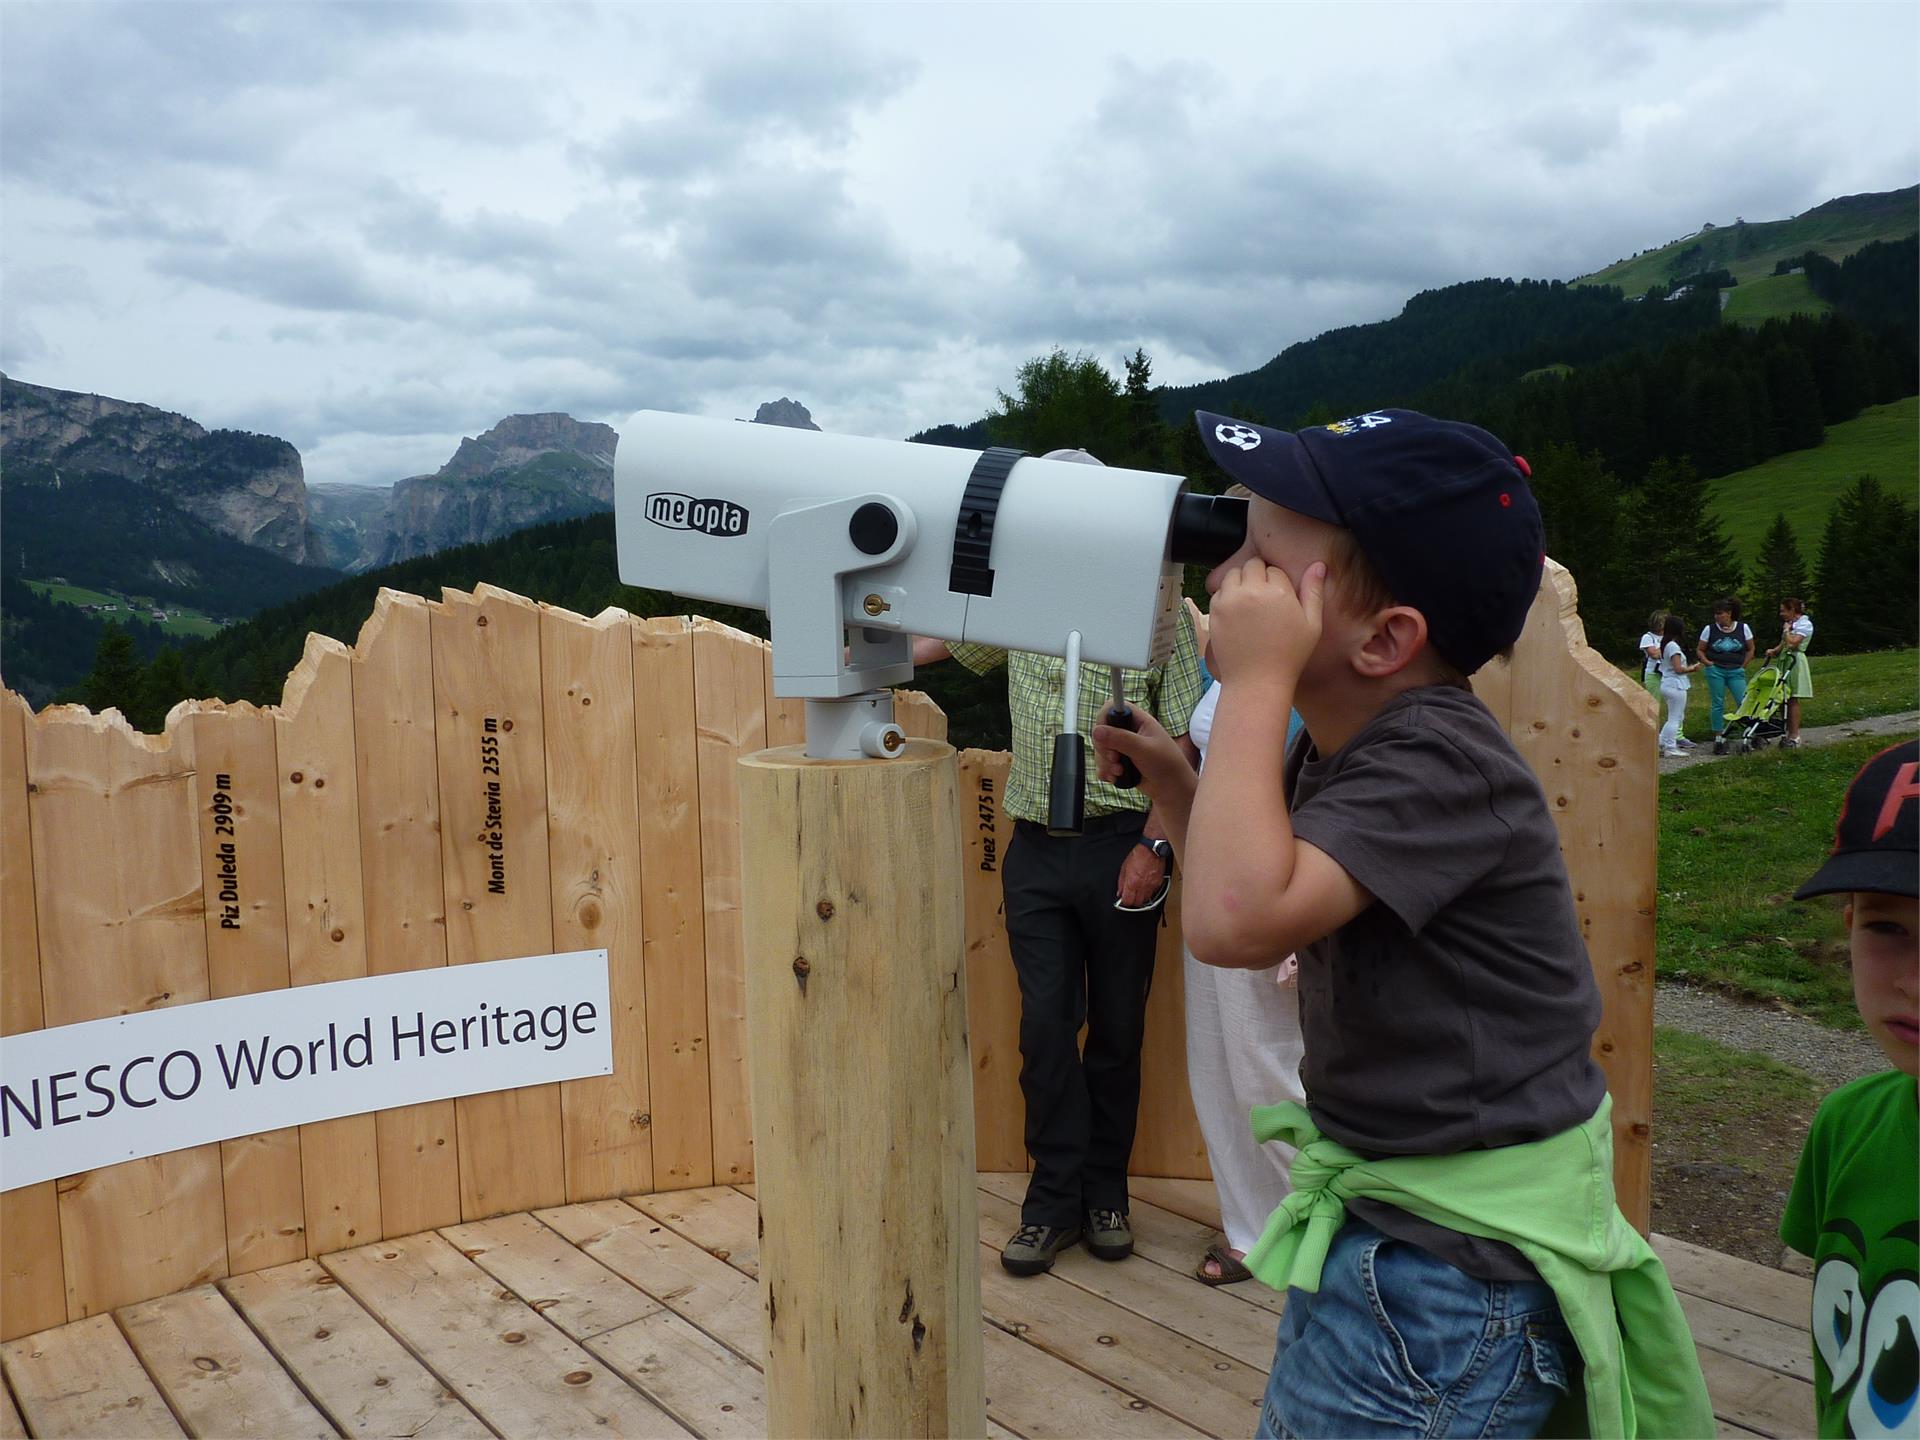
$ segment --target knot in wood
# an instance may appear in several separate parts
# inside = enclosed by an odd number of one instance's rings
[[[590,1372],[583,1370],[576,1370],[567,1373],[563,1378],[565,1383],[571,1386],[578,1386],[588,1384],[592,1377]]]
[[[517,1345],[525,1342],[526,1337],[523,1332],[515,1331],[509,1331],[502,1334],[501,1339],[509,1345]]]
[[[805,977],[809,975],[811,969],[810,962],[804,957],[796,957],[792,964],[792,969],[796,976]]]
[[[330,937],[333,942],[338,943],[344,941],[345,937],[344,929],[336,928],[330,932]]]
[[[510,719],[506,719],[501,722],[503,732],[511,732],[514,727],[514,722]]]
[[[303,783],[304,779],[303,771],[295,771],[290,774],[290,783],[297,784]]]
[[[835,905],[829,900],[823,899],[816,903],[816,914],[822,920],[830,920],[835,912]]]
[[[193,1363],[195,1367],[206,1373],[216,1372],[221,1369],[219,1362],[211,1357],[201,1356],[194,1358]]]
[[[316,789],[324,788],[325,782],[323,777],[316,777],[313,782],[314,788]]]
[[[314,1332],[314,1338],[318,1340],[324,1340],[330,1337],[331,1331],[325,1327],[321,1327]]]
[[[489,626],[489,618],[483,614],[476,617],[476,626],[483,628]]]

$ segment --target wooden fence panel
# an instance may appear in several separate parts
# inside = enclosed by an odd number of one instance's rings
[[[26,725],[29,806],[45,1023],[54,1026],[209,998],[190,732],[176,724],[160,738],[137,735],[115,710],[96,717],[73,707],[55,707]],[[122,1304],[220,1278],[227,1270],[219,1146],[210,1144],[70,1176],[57,1181],[68,1318],[79,1319]]]
[[[957,790],[961,812],[964,915],[977,1163],[985,1171],[1025,1170],[1024,1109],[1019,1083],[1019,994],[1007,948],[1002,893],[1002,865],[1013,827],[1000,806],[1011,761],[1008,753],[969,749],[959,753]]]
[[[1182,890],[1177,882],[1165,905],[1164,922],[1158,932],[1154,976],[1148,1002],[1145,1035],[1142,1051],[1141,1108],[1142,1123],[1136,1136],[1132,1164],[1133,1173],[1156,1176],[1201,1177],[1210,1175],[1205,1146],[1188,1087],[1185,1048],[1184,948],[1180,921]]]
[[[650,1128],[655,1186],[662,1189],[700,1188],[713,1184],[713,1148],[707,1045],[708,1020],[699,763],[697,753],[693,633],[685,618],[636,621],[633,633],[634,704],[643,895],[642,912],[645,985],[648,1002],[648,1070],[653,1109]]]
[[[1650,1223],[1652,1076],[1658,773],[1654,756],[1658,704],[1632,678],[1587,647],[1572,576],[1551,560],[1515,657],[1509,734],[1541,782],[1558,828],[1581,927],[1605,1007],[1593,1050],[1612,1094],[1616,1187],[1623,1213],[1644,1232]]]
[[[210,994],[214,999],[284,988],[290,983],[274,716],[252,706],[205,702],[186,707],[181,722],[191,730],[196,764],[195,786]],[[231,1273],[245,1273],[302,1258],[307,1254],[300,1131],[290,1127],[221,1142],[221,1161],[227,1247]]]
[[[367,974],[350,651],[337,640],[309,634],[303,658],[289,679],[276,723],[286,895],[289,975],[294,986],[362,978]],[[362,1114],[300,1126],[308,1253],[317,1256],[380,1236],[377,1130],[373,1114]]]
[[[766,715],[766,746],[772,748],[805,743],[804,699],[775,696],[770,643],[762,651]]]
[[[764,642],[726,626],[696,617],[693,632],[705,923],[709,1061],[715,1183],[744,1183],[752,1179],[752,1136],[746,1056],[745,973],[741,883],[741,850],[737,769],[739,758],[766,747]]]
[[[470,597],[450,590],[432,612],[431,628],[449,963],[460,964],[551,953],[553,942],[541,686],[539,612],[532,602],[483,584]],[[559,1086],[548,1084],[457,1099],[462,1216],[465,1220],[565,1203]]]
[[[567,1198],[571,1202],[653,1189],[643,940],[644,926],[636,767],[632,620],[624,611],[610,610],[592,621],[566,611],[546,607],[540,617],[554,943],[556,950],[607,949],[614,1074],[565,1083],[561,1092]]]
[[[23,699],[9,692],[0,695],[0,1036],[39,1029],[45,1024],[41,992],[39,939],[34,892],[25,749],[30,713]],[[56,1187],[52,1180],[0,1193],[0,1341],[63,1323],[67,1320]]]
[[[428,604],[419,597],[382,589],[355,648],[353,660],[353,718],[368,974],[385,974],[441,967],[447,963],[430,626]],[[409,1234],[458,1222],[461,1216],[455,1102],[444,1100],[386,1110],[375,1116],[382,1225],[387,1234]]]

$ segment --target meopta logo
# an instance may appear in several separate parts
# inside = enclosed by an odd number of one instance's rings
[[[671,492],[657,492],[647,495],[645,502],[646,519],[657,525],[674,530],[696,530],[714,537],[729,538],[744,534],[748,528],[749,512],[732,501],[715,498],[702,499]]]

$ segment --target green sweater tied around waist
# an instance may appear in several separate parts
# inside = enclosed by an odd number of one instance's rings
[[[1715,1423],[1692,1337],[1661,1261],[1615,1204],[1610,1095],[1587,1122],[1545,1140],[1487,1150],[1367,1159],[1322,1135],[1303,1107],[1291,1101],[1251,1111],[1257,1141],[1281,1140],[1298,1150],[1292,1169],[1293,1191],[1271,1217],[1245,1262],[1254,1275],[1275,1290],[1317,1291],[1328,1249],[1345,1219],[1347,1199],[1380,1201],[1457,1232],[1507,1243],[1527,1257],[1554,1292],[1583,1362],[1582,1384],[1553,1412],[1548,1433],[1618,1438],[1712,1436]]]

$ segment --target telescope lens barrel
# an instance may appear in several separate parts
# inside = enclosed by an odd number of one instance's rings
[[[1202,565],[1211,568],[1233,555],[1244,542],[1247,524],[1248,502],[1241,498],[1184,493],[1177,499],[1169,546],[1169,557],[1174,563]]]

